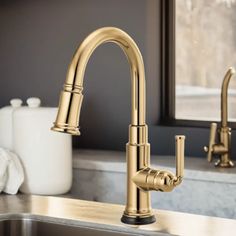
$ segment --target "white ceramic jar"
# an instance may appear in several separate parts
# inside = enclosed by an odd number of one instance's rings
[[[23,193],[46,195],[64,194],[70,190],[72,182],[72,139],[70,135],[63,134],[54,132],[50,130],[57,113],[57,108],[40,107],[40,99],[36,98],[29,98],[27,101],[28,106],[22,107],[14,111],[13,116],[13,130],[14,128],[13,143],[14,151],[18,154],[22,162],[25,173],[25,180],[20,189]]]
[[[13,128],[12,130],[13,115],[13,111],[18,108],[21,107],[22,103],[22,101],[23,100],[15,98],[17,99],[11,99],[10,102],[11,106],[6,106],[0,109],[0,147],[5,148],[11,150],[13,149],[12,140]]]

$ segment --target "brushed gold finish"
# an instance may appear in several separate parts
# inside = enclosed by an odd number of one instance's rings
[[[212,122],[210,130],[209,146],[204,146],[204,150],[207,154],[207,159],[210,163],[211,162],[213,158],[211,157],[214,155],[220,155],[220,159],[215,162],[215,166],[217,167],[221,167],[225,168],[234,167],[234,164],[231,159],[231,129],[228,125],[228,87],[230,80],[233,76],[235,72],[234,68],[229,68],[225,76],[222,84],[221,95],[221,126],[218,131],[219,133],[219,143],[216,143],[216,138],[217,124]]]
[[[176,178],[174,182],[175,186],[179,185],[181,183],[184,176],[184,159],[185,141],[185,136],[181,135],[177,135],[175,138],[176,142],[176,146],[175,144],[176,150]]]
[[[209,146],[210,147],[205,146],[204,149],[205,152],[207,152],[207,159],[209,163],[210,161],[211,163],[212,159],[213,148],[216,143],[215,138],[216,138],[217,124],[218,123],[211,123],[210,131]]]
[[[144,224],[153,223],[155,219],[151,209],[150,196],[149,190],[171,191],[176,186],[181,183],[183,175],[184,163],[184,136],[177,136],[176,141],[176,175],[166,171],[150,169],[150,145],[148,142],[148,128],[145,121],[146,107],[145,71],[142,56],[135,42],[130,36],[120,29],[112,27],[106,27],[97,30],[90,34],[82,43],[75,53],[68,70],[66,81],[60,98],[58,114],[52,130],[76,135],[80,134],[78,126],[81,106],[83,97],[82,93],[83,87],[83,79],[87,63],[91,55],[96,48],[103,43],[112,42],[120,46],[123,50],[127,58],[130,65],[131,79],[131,124],[129,127],[129,141],[126,146],[127,170],[127,204],[122,218],[122,222],[130,224]]]

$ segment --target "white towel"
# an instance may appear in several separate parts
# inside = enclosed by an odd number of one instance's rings
[[[1,147],[0,149],[0,192],[2,192],[6,184],[7,178],[7,168],[9,164],[9,160],[8,155],[5,150],[4,151]]]
[[[10,194],[16,194],[17,192],[24,180],[24,173],[23,168],[17,155],[10,151],[6,149],[0,148],[0,192],[4,192]]]

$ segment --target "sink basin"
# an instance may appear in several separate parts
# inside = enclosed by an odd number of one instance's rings
[[[159,210],[154,210],[154,214],[156,214],[157,220],[155,223],[147,225],[137,226],[126,225],[121,223],[120,218],[124,210],[124,206],[118,205],[72,199],[67,198],[23,195],[10,196],[8,195],[2,195],[0,198],[0,236],[91,236],[95,236],[99,235],[104,236],[139,236],[163,236],[171,235],[192,236],[196,235],[207,236],[211,235],[218,236],[232,235],[232,232],[236,232],[236,221],[228,219],[218,218],[167,211]]]
[[[40,221],[30,219],[22,219],[4,220],[0,221],[0,236],[55,236],[93,236],[97,235],[108,236],[117,236],[138,235],[136,234],[132,234],[128,233],[104,230],[97,229],[78,226],[75,226],[63,224],[51,223]]]

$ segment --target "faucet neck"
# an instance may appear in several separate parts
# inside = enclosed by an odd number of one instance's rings
[[[228,87],[230,80],[235,73],[235,70],[233,68],[229,68],[229,69],[226,74],[223,81],[222,85],[221,94],[221,126],[223,127],[227,127],[228,125]]]
[[[69,88],[73,91],[81,92],[83,88],[83,80],[87,63],[91,55],[96,48],[100,45],[108,42],[112,42],[120,46],[126,55],[127,58],[130,65],[131,79],[131,125],[145,125],[145,105],[146,101],[145,86],[145,73],[143,60],[140,52],[136,44],[130,36],[123,31],[119,29],[112,27],[106,27],[97,30],[90,34],[83,42],[80,46],[75,53],[67,73],[67,78],[64,86],[68,89]]]

